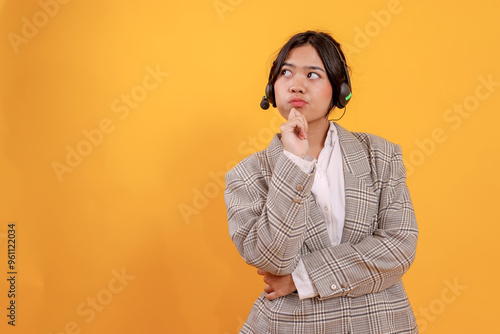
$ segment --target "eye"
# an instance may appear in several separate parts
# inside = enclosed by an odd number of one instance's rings
[[[291,71],[287,69],[283,69],[281,72],[281,75],[286,77],[290,77],[292,75]]]
[[[317,79],[321,77],[316,73],[312,72],[311,72],[308,74],[308,78],[313,79]]]

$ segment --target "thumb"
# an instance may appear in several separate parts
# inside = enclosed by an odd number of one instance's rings
[[[268,274],[268,272],[262,269],[258,269],[257,271],[258,275],[262,275],[266,276],[264,275]]]

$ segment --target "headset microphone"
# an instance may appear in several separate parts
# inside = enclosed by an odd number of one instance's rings
[[[270,106],[269,102],[266,96],[263,96],[262,100],[260,104],[260,107],[265,110],[267,110]]]

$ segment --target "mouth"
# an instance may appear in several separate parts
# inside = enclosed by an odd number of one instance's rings
[[[292,106],[297,107],[303,107],[307,102],[300,98],[293,97],[295,98],[292,98],[288,101]]]

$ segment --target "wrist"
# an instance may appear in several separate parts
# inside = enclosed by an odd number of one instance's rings
[[[285,147],[284,150],[302,159],[306,159],[305,158],[307,154],[307,153],[294,152],[294,151],[286,149]]]

